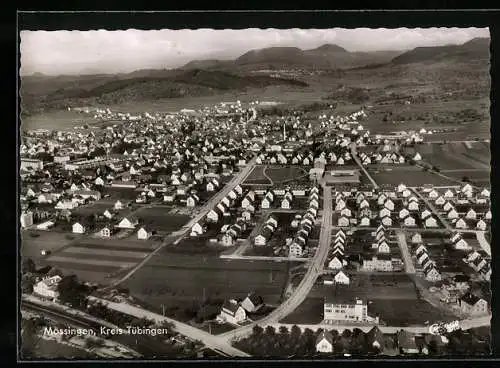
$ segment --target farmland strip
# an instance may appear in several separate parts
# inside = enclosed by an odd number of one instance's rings
[[[53,256],[48,259],[49,263],[52,262],[64,262],[84,264],[101,266],[130,267],[136,264],[131,262],[127,263],[111,261],[107,261],[95,259],[77,259],[69,257],[59,256]]]
[[[87,254],[79,253],[68,252],[64,251],[65,252],[58,253],[58,256],[68,257],[77,260],[83,260],[87,259],[92,260],[96,259],[110,261],[114,262],[135,263],[139,262],[141,258],[135,258],[123,256],[122,257],[119,253],[103,255],[99,255],[88,253]]]
[[[83,248],[99,250],[100,249],[110,251],[128,251],[143,252],[153,250],[154,246],[150,245],[142,247],[138,247],[137,244],[133,245],[127,245],[125,242],[121,245],[116,245],[111,243],[97,244],[93,244],[81,243],[83,244],[78,244],[71,246],[77,248]]]
[[[59,268],[64,270],[68,270],[72,271],[73,270],[90,271],[98,273],[112,273],[119,270],[121,268],[114,266],[109,266],[85,264],[77,263],[74,262],[56,261],[45,262],[54,267]]]
[[[65,255],[67,253],[87,255],[92,255],[115,256],[124,258],[141,259],[147,256],[148,253],[143,251],[134,251],[126,250],[128,251],[117,250],[95,249],[91,249],[80,247],[72,247],[66,248],[64,251]]]

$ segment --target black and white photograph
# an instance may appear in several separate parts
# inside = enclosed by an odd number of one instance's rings
[[[491,292],[490,121],[490,29],[467,27],[394,28],[325,28],[165,29],[19,30],[19,230],[20,283],[19,360],[220,360],[385,358],[490,357]]]

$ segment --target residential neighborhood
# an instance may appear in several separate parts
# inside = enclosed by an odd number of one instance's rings
[[[103,85],[89,87],[103,76],[75,76],[75,82],[37,82],[37,76],[29,83],[56,83],[37,106],[57,102],[58,119],[49,108],[45,111],[54,125],[23,129],[20,133],[19,251],[22,259],[20,284],[25,356],[35,357],[41,349],[38,340],[61,349],[78,349],[91,356],[153,359],[202,358],[302,358],[489,355],[493,267],[491,251],[492,198],[489,138],[472,140],[464,131],[470,112],[434,118],[446,101],[425,99],[425,94],[453,93],[430,88],[420,91],[418,81],[435,66],[433,61],[394,81],[387,77],[407,62],[396,55],[382,62],[341,69],[330,67],[309,73],[286,64],[295,57],[280,57],[282,51],[300,55],[301,64],[322,65],[318,60],[337,60],[337,52],[349,53],[352,62],[365,56],[328,45],[315,51],[281,47],[249,51],[238,60],[193,60],[194,65],[211,65],[205,69],[143,71],[108,76]],[[298,102],[292,95],[301,88],[317,92],[322,79],[341,81],[322,86],[323,100]],[[381,83],[407,88],[402,96],[377,87]],[[43,337],[47,329],[70,329],[66,337]],[[156,96],[152,101],[133,102],[138,90]],[[286,79],[290,76],[307,76],[308,82]],[[464,121],[448,128],[450,116]],[[92,98],[95,88],[104,90],[98,100]],[[239,73],[223,70],[233,62]],[[391,72],[382,78],[379,64]],[[270,62],[252,64],[257,56]],[[375,69],[373,78],[364,68]],[[77,335],[82,328],[88,336]],[[105,330],[129,332],[112,334]]]

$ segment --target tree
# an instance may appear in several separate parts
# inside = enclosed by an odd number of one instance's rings
[[[22,293],[26,293],[28,294],[33,292],[33,287],[35,283],[33,277],[30,275],[25,274],[22,276],[21,285]]]
[[[288,328],[285,326],[280,326],[279,330],[280,334],[288,334]]]
[[[351,338],[351,348],[353,353],[360,354],[364,352],[365,348],[365,334],[362,330],[358,328],[354,328]]]
[[[291,336],[298,339],[301,335],[301,330],[297,325],[293,325],[290,332]]]
[[[463,176],[462,178],[462,182],[470,182],[470,180],[468,176]]]
[[[266,335],[272,337],[274,337],[276,333],[275,328],[272,326],[270,325],[266,327],[265,332]]]
[[[210,304],[204,304],[198,311],[196,315],[196,322],[200,323],[206,320],[209,320],[215,318],[219,312],[220,308],[218,306]]]
[[[255,325],[252,330],[254,335],[257,336],[261,336],[263,332],[264,331],[262,327],[258,325]]]
[[[22,267],[22,273],[33,273],[36,271],[36,267],[34,262],[31,258],[27,258],[23,260]]]
[[[47,275],[48,277],[52,277],[57,275],[59,276],[63,276],[63,275],[62,271],[54,267],[52,267],[47,273]]]
[[[86,303],[85,302],[88,295],[88,288],[84,284],[80,283],[75,275],[70,275],[62,278],[58,285],[57,289],[59,293],[59,298],[61,302],[65,303],[69,303],[76,307],[84,307]]]

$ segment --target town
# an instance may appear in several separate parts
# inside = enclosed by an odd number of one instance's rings
[[[437,142],[440,132],[426,129],[379,133],[366,129],[371,107],[365,106],[341,115],[329,106],[319,113],[301,110],[278,116],[261,114],[273,102],[235,101],[172,113],[150,112],[135,114],[112,111],[108,108],[68,107],[68,112],[79,115],[86,123],[67,130],[31,130],[24,133],[20,149],[22,289],[26,314],[43,311],[47,316],[26,319],[34,331],[47,324],[72,323],[112,328],[165,328],[169,333],[153,337],[141,336],[130,342],[130,336],[58,336],[68,344],[75,344],[104,357],[208,357],[212,356],[259,357],[458,354],[489,350],[489,344],[478,330],[489,328],[491,315],[490,185],[470,177],[484,159],[489,152],[489,141]],[[437,156],[432,147],[467,147],[463,154]]]

